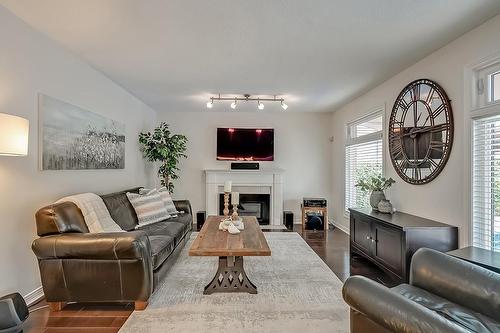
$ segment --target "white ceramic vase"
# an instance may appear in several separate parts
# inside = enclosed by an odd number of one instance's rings
[[[370,196],[370,204],[373,210],[379,211],[378,210],[378,205],[380,201],[385,199],[385,195],[383,191],[372,191],[371,195]]]

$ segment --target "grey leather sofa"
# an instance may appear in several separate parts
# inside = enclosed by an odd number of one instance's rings
[[[190,202],[186,200],[174,201],[176,208],[183,213],[174,218],[135,229],[138,223],[136,214],[126,195],[126,192],[138,192],[139,188],[128,190],[101,196],[113,219],[126,232],[90,234],[80,209],[72,202],[62,202],[42,208],[36,213],[37,232],[40,237],[33,242],[32,248],[38,259],[42,284],[46,300],[52,310],[59,310],[68,302],[134,302],[136,310],[142,310],[147,306],[150,295],[157,289],[191,234],[193,220]]]
[[[412,259],[409,284],[402,284],[390,289],[364,277],[356,276],[348,278],[343,287],[343,298],[351,306],[351,332],[356,333],[402,332],[407,333],[487,332],[500,332],[500,275],[473,264],[433,250],[422,248],[415,253]]]

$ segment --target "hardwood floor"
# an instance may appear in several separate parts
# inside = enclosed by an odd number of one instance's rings
[[[63,333],[112,333],[117,332],[133,311],[133,304],[69,304],[61,312],[50,312],[45,301],[43,301],[30,307],[30,310],[39,309],[31,313],[24,327],[24,333]],[[303,235],[300,225],[295,225],[293,230],[300,234],[312,248],[325,262],[339,278],[343,282],[349,275],[350,270],[349,257],[349,236],[338,228],[325,232],[306,231]],[[264,230],[272,232],[290,232],[283,230]]]

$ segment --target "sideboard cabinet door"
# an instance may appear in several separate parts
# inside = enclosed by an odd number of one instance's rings
[[[373,223],[373,231],[374,245],[372,254],[375,259],[380,262],[391,271],[399,276],[401,276],[403,272],[403,242],[402,231],[397,229],[384,226],[378,223]]]
[[[357,215],[351,214],[351,239],[359,249],[363,251],[367,254],[371,254],[372,244],[372,240],[371,223],[368,219],[364,219]]]

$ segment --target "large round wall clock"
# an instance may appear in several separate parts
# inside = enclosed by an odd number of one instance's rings
[[[453,139],[453,117],[450,101],[443,88],[433,81],[425,79],[421,79],[412,82],[403,89],[395,101],[390,118],[388,131],[389,151],[392,163],[399,176],[408,183],[418,185],[428,183],[438,176],[443,169],[450,155]]]

